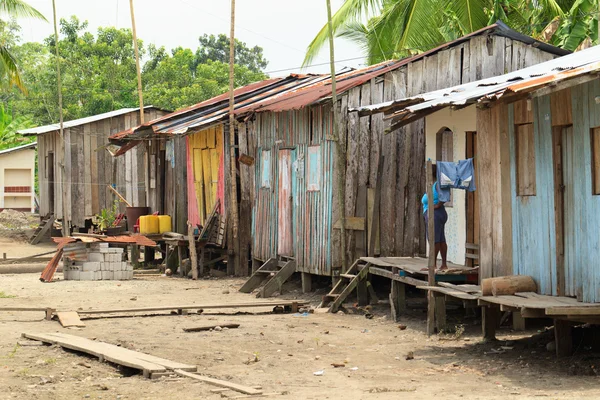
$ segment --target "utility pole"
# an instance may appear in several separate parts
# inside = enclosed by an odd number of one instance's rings
[[[61,75],[59,49],[59,41],[57,23],[57,17],[55,0],[52,0],[53,12],[54,33],[57,76],[57,82],[59,114],[59,132],[60,136],[63,141],[64,149],[61,172],[62,188],[62,208],[63,212],[62,225],[62,233],[64,237],[69,236],[70,232],[70,225],[68,215],[69,207],[67,203],[70,179],[66,178],[70,175],[71,155],[70,135],[64,136],[63,104]],[[66,171],[68,167],[70,171]]]
[[[346,228],[345,205],[346,149],[345,149],[341,139],[338,123],[339,120],[336,87],[335,64],[334,41],[332,22],[331,0],[326,0],[327,6],[328,25],[329,31],[330,67],[332,92],[333,112],[333,121],[334,139],[336,143],[338,178],[337,192],[338,196],[338,204],[340,212],[341,232],[341,238],[340,248],[342,268],[345,270],[347,268],[346,257]]]
[[[229,212],[231,217],[232,229],[234,269],[236,275],[241,275],[239,244],[239,221],[237,191],[237,172],[235,146],[235,127],[234,106],[235,102],[234,93],[234,82],[235,74],[234,70],[235,60],[235,0],[231,0],[230,46],[229,53],[229,132],[230,162],[231,166],[230,173],[230,208]]]
[[[134,48],[135,54],[137,75],[138,87],[138,93],[140,108],[140,124],[144,124],[144,107],[142,86],[141,71],[139,53],[137,37],[133,0],[130,0],[130,10],[132,25],[132,31]]]

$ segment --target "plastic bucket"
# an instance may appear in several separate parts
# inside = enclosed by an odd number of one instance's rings
[[[130,232],[134,233],[134,226],[140,216],[147,215],[150,211],[149,207],[126,207],[127,227]]]

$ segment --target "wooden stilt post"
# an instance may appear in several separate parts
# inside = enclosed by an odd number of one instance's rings
[[[435,212],[434,207],[433,184],[433,165],[431,160],[427,160],[427,177],[426,181],[427,185],[428,211],[428,224],[427,228],[429,247],[428,270],[428,286],[435,286],[435,265],[436,261],[435,246],[435,235],[434,216]],[[428,291],[427,334],[432,335],[435,330],[435,300],[433,291]]]
[[[240,263],[239,234],[238,235],[239,227],[238,202],[237,193],[237,176],[236,153],[234,107],[235,103],[234,90],[235,89],[234,82],[235,74],[234,70],[235,60],[235,0],[231,0],[230,46],[229,49],[229,116],[230,168],[230,206],[228,212],[231,217],[230,220],[232,224],[233,257],[234,265],[233,269],[238,276],[247,275],[247,271],[241,271]]]
[[[345,171],[346,165],[346,150],[342,142],[339,130],[338,121],[339,121],[337,101],[335,66],[334,37],[332,23],[331,1],[327,0],[327,9],[329,37],[330,59],[330,68],[333,111],[333,139],[336,144],[336,149],[337,189],[338,205],[340,216],[341,229],[340,232],[341,237],[340,246],[340,251],[342,271],[345,272],[347,268],[346,251],[346,226],[345,203],[345,185],[346,175]],[[334,286],[337,279],[333,275],[332,279]]]
[[[133,0],[130,0],[130,10],[132,25],[132,31],[133,41],[136,63],[137,78],[138,90],[138,94],[140,110],[140,124],[144,123],[144,106],[143,95],[141,74],[141,70],[137,37]]]
[[[572,327],[569,321],[554,319],[554,328],[556,349],[556,353],[557,357],[566,357],[571,356],[573,352],[572,333]]]
[[[491,341],[496,340],[496,330],[498,323],[500,312],[499,306],[495,305],[490,305],[488,306],[481,307],[482,313],[482,321],[483,339],[486,341]]]
[[[306,272],[302,272],[301,274],[302,282],[302,289],[303,293],[307,293],[312,291],[312,274]]]
[[[62,190],[62,234],[65,237],[70,235],[69,205],[67,202],[70,179],[67,179],[70,174],[71,151],[70,134],[65,137],[64,132],[63,105],[62,86],[59,51],[59,43],[56,8],[55,0],[52,0],[54,29],[56,63],[57,73],[58,107],[59,105],[59,133],[64,145],[64,151],[61,170]]]
[[[195,243],[194,230],[193,226],[188,220],[188,238],[189,246],[190,260],[192,275],[192,279],[197,281],[198,277],[198,268],[197,255]]]

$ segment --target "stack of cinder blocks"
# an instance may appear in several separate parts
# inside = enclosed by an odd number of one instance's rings
[[[63,268],[64,280],[71,280],[93,281],[98,280],[128,280],[133,278],[133,267],[127,262],[123,260],[123,248],[109,247],[109,243],[93,243],[89,244],[81,243],[75,243],[64,246]]]

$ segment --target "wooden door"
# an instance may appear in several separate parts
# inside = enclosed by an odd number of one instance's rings
[[[47,162],[46,169],[47,173],[48,195],[49,204],[48,213],[55,213],[55,180],[54,153],[50,151],[47,156]]]
[[[293,243],[293,207],[292,184],[292,149],[279,150],[278,165],[278,254],[285,256],[294,256]]]
[[[576,296],[577,292],[574,286],[576,273],[576,257],[575,228],[572,219],[568,217],[574,214],[574,196],[573,183],[574,175],[573,171],[574,161],[577,155],[573,154],[573,129],[571,125],[567,127],[553,127],[553,154],[554,176],[556,254],[557,272],[557,294],[564,296]]]
[[[467,209],[467,243],[477,245],[479,244],[479,207],[478,192],[477,190],[473,192],[467,192],[467,201],[466,205]],[[477,132],[466,132],[466,158],[475,158],[477,145]],[[472,267],[479,264],[477,259],[467,258],[466,263],[467,266]],[[474,171],[476,180],[478,175],[477,170],[477,164],[474,159]],[[468,252],[472,249],[465,249]]]
[[[198,148],[193,148],[193,162],[194,182],[197,204],[198,214],[202,225],[204,225],[206,216],[205,209],[205,201],[204,184],[203,173],[202,154],[202,150]]]

